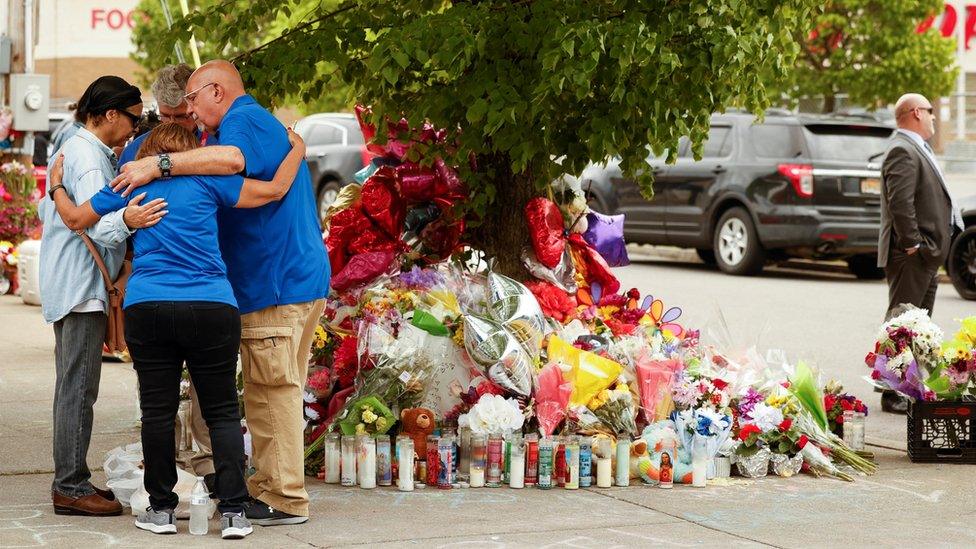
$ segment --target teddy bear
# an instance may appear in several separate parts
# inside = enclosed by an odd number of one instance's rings
[[[435,415],[430,409],[424,408],[410,408],[402,410],[400,415],[401,427],[400,432],[411,437],[414,443],[415,452],[419,459],[424,459],[426,455],[426,451],[427,437],[433,433],[435,429]]]

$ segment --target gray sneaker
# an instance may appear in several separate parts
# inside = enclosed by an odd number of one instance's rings
[[[250,521],[241,513],[228,513],[222,513],[221,520],[221,535],[222,539],[241,539],[252,533],[253,530]]]
[[[135,521],[136,527],[145,530],[158,534],[173,534],[177,533],[176,521],[174,511],[171,509],[155,510],[150,506],[143,512],[139,513]]]

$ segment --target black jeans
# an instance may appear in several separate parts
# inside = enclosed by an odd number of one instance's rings
[[[158,510],[176,507],[179,500],[173,489],[177,480],[175,457],[175,420],[179,404],[179,389],[183,363],[187,364],[210,433],[216,474],[215,495],[220,501],[219,512],[240,512],[248,495],[244,479],[244,451],[236,383],[236,368],[241,329],[239,310],[226,304],[207,302],[150,302],[126,307],[125,336],[138,378],[142,421],[141,434],[145,467],[144,483],[152,507]]]

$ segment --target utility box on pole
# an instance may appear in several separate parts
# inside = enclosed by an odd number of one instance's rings
[[[10,104],[13,115],[13,129],[20,131],[47,131],[49,123],[50,82],[49,75],[33,74],[11,74],[10,79]]]

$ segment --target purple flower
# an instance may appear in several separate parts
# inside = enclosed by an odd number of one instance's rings
[[[405,287],[417,290],[428,290],[436,286],[442,285],[444,281],[443,276],[435,270],[431,269],[424,269],[415,265],[408,271],[402,272],[399,276],[399,283]]]
[[[749,387],[747,392],[740,400],[739,406],[738,408],[741,415],[747,419],[751,419],[751,413],[756,404],[764,400],[764,396],[753,388],[753,387]]]

